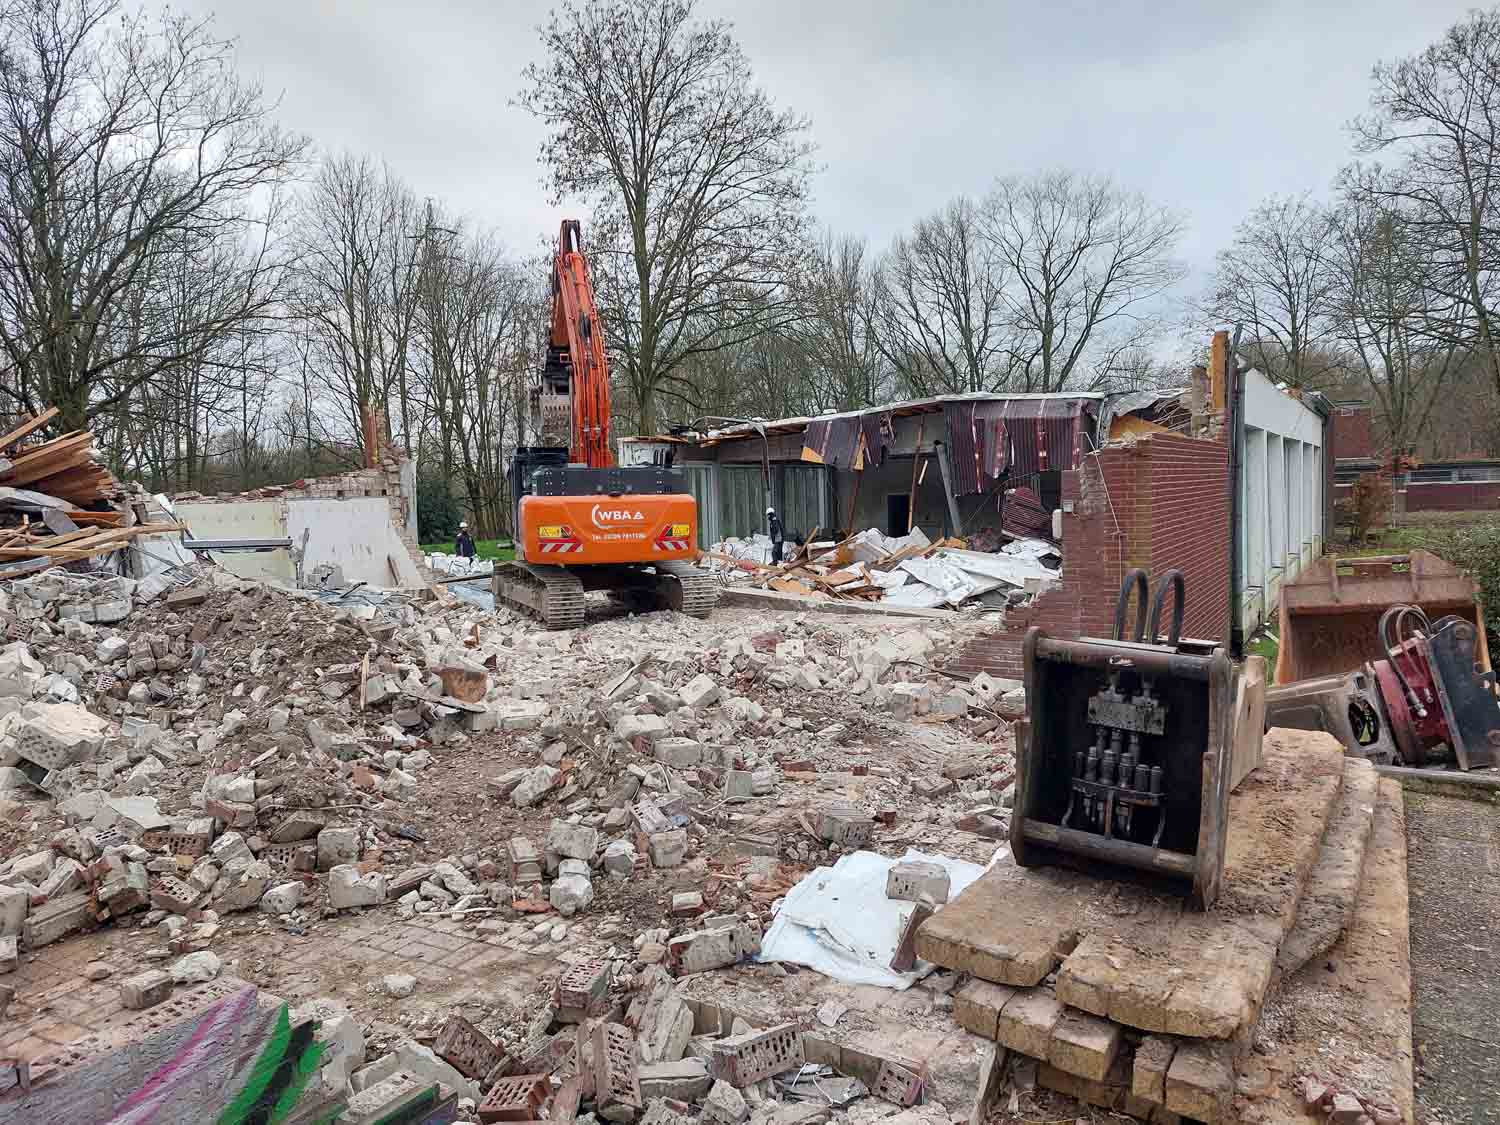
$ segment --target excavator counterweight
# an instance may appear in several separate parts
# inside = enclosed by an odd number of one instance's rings
[[[714,579],[694,565],[699,557],[697,504],[687,487],[686,474],[666,466],[615,466],[610,438],[609,368],[578,220],[563,221],[552,271],[552,311],[546,358],[533,398],[536,427],[545,437],[565,430],[569,445],[519,446],[511,464],[510,484],[514,503],[516,561],[497,566],[492,586],[497,600],[536,616],[549,628],[570,628],[583,624],[586,590],[601,590],[635,610],[670,609],[701,617],[709,614],[718,597]]]

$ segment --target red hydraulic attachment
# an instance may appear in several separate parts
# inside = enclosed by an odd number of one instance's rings
[[[581,225],[575,218],[562,221],[553,274],[553,299],[550,341],[553,348],[564,351],[572,364],[572,411],[573,425],[570,460],[595,468],[608,468],[614,464],[610,438],[610,374],[588,264],[582,252]]]
[[[1495,673],[1481,669],[1477,653],[1478,625],[1465,617],[1446,616],[1432,622],[1418,606],[1397,604],[1386,608],[1378,622],[1379,648],[1385,655],[1346,673],[1302,680],[1277,687],[1267,693],[1266,725],[1329,731],[1341,740],[1347,751],[1383,765],[1396,761],[1409,766],[1424,766],[1434,748],[1447,744],[1461,770],[1500,765],[1500,704],[1495,695]]]

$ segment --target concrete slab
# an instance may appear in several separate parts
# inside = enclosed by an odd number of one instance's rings
[[[1329,952],[1284,981],[1267,1002],[1257,1034],[1257,1050],[1241,1063],[1234,1118],[1249,1125],[1289,1125],[1308,1121],[1296,1080],[1304,1074],[1386,1105],[1403,1121],[1413,1120],[1412,975],[1405,816],[1401,791],[1394,779],[1379,783],[1373,832],[1353,916],[1346,932]],[[1443,1107],[1456,1112],[1445,1120],[1483,1120],[1497,1103],[1480,1088],[1477,1097]],[[1480,1044],[1465,1040],[1474,1053],[1464,1057],[1464,1074],[1469,1075]],[[1491,1013],[1465,1025],[1469,1031],[1493,1026]],[[1473,1080],[1482,1085],[1485,1076],[1474,1073]]]
[[[1230,798],[1223,892],[1211,913],[1185,910],[1181,901],[1148,896],[1133,915],[1094,925],[1060,967],[1056,985],[1058,998],[1069,1005],[1145,1031],[1208,1038],[1228,1038],[1252,1025],[1269,986],[1278,949],[1295,920],[1298,902],[1317,855],[1342,780],[1344,756],[1339,742],[1326,733],[1275,729],[1266,735],[1263,763]]]
[[[1345,759],[1343,784],[1339,800],[1324,836],[1317,861],[1298,906],[1296,922],[1284,940],[1277,956],[1276,973],[1280,976],[1290,975],[1335,944],[1353,916],[1364,867],[1366,850],[1373,826],[1379,773],[1365,760],[1349,757]]]

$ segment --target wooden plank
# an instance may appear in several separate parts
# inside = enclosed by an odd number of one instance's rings
[[[42,413],[34,416],[8,433],[0,437],[0,451],[7,450],[56,417],[59,413],[59,408],[52,406]]]
[[[80,509],[65,509],[64,513],[76,523],[81,526],[85,525],[111,527],[119,527],[123,525],[124,519],[124,513],[116,511],[97,512]]]

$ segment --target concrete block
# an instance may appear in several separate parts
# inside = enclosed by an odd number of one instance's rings
[[[378,905],[386,900],[386,879],[382,873],[375,872],[362,876],[355,865],[346,864],[334,868],[329,872],[328,889],[330,904],[336,909],[350,909]]]
[[[148,970],[122,981],[120,992],[121,1002],[124,1007],[133,1010],[143,1010],[161,1003],[170,997],[173,984],[172,978],[168,973],[161,970]]]
[[[659,868],[670,868],[679,866],[685,861],[688,841],[686,830],[681,829],[652,833],[648,838],[648,849],[653,866]]]
[[[643,1065],[638,1068],[638,1077],[642,1098],[648,1101],[654,1098],[669,1098],[687,1102],[695,1102],[709,1091],[713,1081],[704,1062],[695,1058],[684,1058],[677,1061]]]
[[[1138,1045],[1134,1054],[1131,1090],[1133,1095],[1157,1105],[1166,1106],[1166,1078],[1177,1047],[1177,1041],[1167,1037],[1148,1034]]]
[[[714,1077],[740,1089],[779,1073],[801,1067],[805,1061],[802,1034],[795,1024],[787,1023],[762,1031],[754,1031],[720,1040],[714,1044],[710,1070]]]
[[[1122,1045],[1122,1029],[1118,1024],[1072,1009],[1065,1009],[1054,1027],[1046,1061],[1068,1073],[1096,1081],[1103,1081],[1109,1074]]]
[[[996,1038],[1003,1046],[1039,1060],[1046,1060],[1053,1030],[1062,1016],[1063,1006],[1051,991],[1042,987],[1019,991],[1000,1012],[997,1019]]]
[[[916,902],[926,900],[934,904],[943,904],[947,902],[950,890],[950,877],[948,871],[941,864],[924,861],[901,861],[892,866],[888,873],[886,895],[888,899]]]
[[[615,724],[615,733],[627,742],[639,737],[650,743],[669,734],[670,726],[666,719],[656,714],[622,715]]]
[[[713,679],[706,674],[699,674],[682,687],[678,693],[683,705],[695,711],[700,711],[712,705],[719,697],[719,688]]]
[[[585,909],[593,901],[594,891],[591,882],[587,876],[576,874],[567,874],[555,879],[550,889],[549,900],[552,906],[564,917],[570,917]]]
[[[703,746],[698,742],[689,738],[673,736],[659,739],[654,743],[654,755],[657,761],[672,768],[683,769],[695,768],[703,762]]]
[[[90,897],[86,892],[75,891],[48,902],[30,911],[23,924],[21,936],[22,944],[29,950],[35,950],[67,935],[90,927],[94,921]]]
[[[324,827],[316,832],[317,842],[318,869],[325,872],[342,865],[357,863],[360,854],[362,833],[358,827]]]
[[[19,942],[16,936],[0,937],[0,973],[11,973],[19,966]]]
[[[309,810],[294,810],[284,815],[268,835],[269,842],[273,844],[287,844],[318,836],[326,827],[327,815]],[[352,858],[357,859],[357,854]]]
[[[741,1125],[749,1116],[749,1109],[745,1099],[738,1089],[723,1080],[715,1080],[703,1105],[703,1116],[721,1125]]]
[[[304,891],[304,884],[295,881],[285,883],[272,887],[263,894],[258,904],[261,911],[275,916],[279,916],[291,913],[300,906]]]
[[[596,829],[582,825],[574,825],[561,820],[553,819],[544,844],[546,852],[591,863],[598,849],[599,835]]]
[[[953,994],[953,1012],[955,1020],[968,1031],[992,1041],[996,1038],[999,1014],[1006,1004],[1017,994],[1015,989],[974,978]]]

